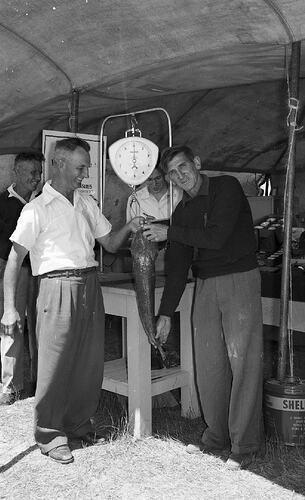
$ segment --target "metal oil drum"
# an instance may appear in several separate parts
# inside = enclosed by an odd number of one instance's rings
[[[264,411],[265,429],[267,436],[285,445],[298,446],[305,446],[305,381],[294,377],[280,381],[273,379],[266,381],[264,388]]]

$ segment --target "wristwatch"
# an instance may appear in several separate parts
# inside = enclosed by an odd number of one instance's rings
[[[126,137],[115,142],[109,146],[109,158],[112,166],[117,175],[121,178],[122,181],[129,185],[135,186],[143,183],[152,174],[157,162],[159,149],[158,146],[151,141],[140,136],[136,136]]]

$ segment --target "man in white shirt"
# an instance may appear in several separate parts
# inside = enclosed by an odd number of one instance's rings
[[[148,221],[164,219],[169,220],[172,212],[175,208],[182,198],[182,191],[176,187],[173,187],[172,194],[172,208],[171,205],[170,190],[162,170],[157,166],[142,187],[133,194],[130,195],[127,201],[126,212],[126,221],[128,222],[133,217],[142,215]],[[157,257],[155,265],[156,271],[164,271],[165,264],[164,262],[165,252],[164,248],[161,248]]]
[[[136,200],[133,194],[129,196],[126,208],[126,220],[128,221],[133,217],[141,215],[156,219],[169,219],[171,215],[171,207],[169,187],[165,179],[164,174],[160,168],[156,167],[150,176],[140,189],[136,190]],[[182,198],[182,191],[173,186],[173,210]]]
[[[18,276],[18,283],[16,291],[16,304],[21,323],[20,333],[13,335],[5,335],[0,326],[1,342],[1,368],[2,390],[0,397],[0,405],[9,405],[14,403],[20,396],[23,386],[24,337],[23,333],[26,313],[27,317],[27,327],[30,358],[30,376],[31,386],[29,392],[32,396],[35,389],[37,369],[37,352],[35,332],[35,280],[32,276],[29,258],[25,258]],[[15,182],[0,194],[0,319],[3,313],[3,275],[12,243],[9,239],[16,226],[18,218],[23,208],[31,199],[35,198],[41,177],[43,155],[39,152],[24,152],[17,155],[14,161]]]
[[[95,414],[98,405],[103,375],[104,345],[104,311],[102,293],[97,277],[94,249],[95,240],[107,250],[114,253],[130,234],[138,229],[143,221],[140,217],[133,219],[121,229],[114,233],[109,222],[103,215],[92,197],[77,190],[88,173],[90,165],[89,145],[80,138],[73,138],[56,141],[52,181],[45,184],[41,195],[24,207],[15,230],[11,237],[13,244],[4,276],[4,313],[2,320],[6,334],[10,335],[19,317],[15,305],[14,296],[18,271],[25,256],[29,250],[33,274],[39,276],[39,288],[37,306],[38,371],[35,401],[35,439],[42,453],[61,463],[69,463],[74,460],[67,440],[78,438],[89,445],[94,443],[90,418]]]

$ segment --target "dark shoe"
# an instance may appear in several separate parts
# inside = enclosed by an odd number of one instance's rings
[[[95,445],[99,445],[104,444],[105,440],[106,439],[102,437],[93,432],[89,432],[79,438],[81,441],[83,447],[91,446]]]
[[[70,463],[74,461],[74,458],[72,454],[68,445],[63,445],[56,447],[51,450],[45,454],[54,460],[59,463],[66,464]]]
[[[20,397],[19,393],[14,392],[12,393],[2,393],[0,396],[0,405],[10,405],[16,402]]]
[[[191,444],[187,445],[186,449],[187,453],[192,454],[199,455],[204,454],[208,454],[221,455],[225,453],[225,449],[218,449],[214,447],[209,446],[202,443],[200,443],[196,445],[195,444]]]
[[[232,453],[230,454],[226,463],[227,468],[231,470],[238,470],[247,467],[257,458],[257,454],[254,452],[250,452],[252,453],[248,453],[240,454]]]

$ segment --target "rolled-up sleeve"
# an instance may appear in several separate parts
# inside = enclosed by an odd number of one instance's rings
[[[95,232],[94,237],[97,238],[102,237],[106,235],[111,231],[112,227],[111,223],[108,220],[103,214],[100,208],[94,203],[92,207],[93,207],[95,223]]]
[[[17,225],[14,231],[10,237],[10,241],[17,243],[25,247],[28,251],[34,246],[38,236],[40,232],[40,226],[38,214],[35,208],[32,204],[27,204],[23,209],[17,222]]]

